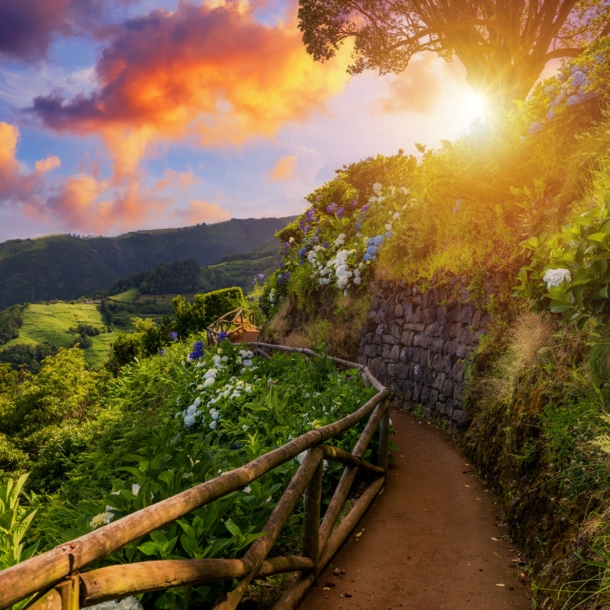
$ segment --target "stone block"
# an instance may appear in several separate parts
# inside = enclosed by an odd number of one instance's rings
[[[436,319],[439,324],[439,325],[443,325],[446,323],[447,319],[447,314],[446,316],[445,310],[442,306],[438,306],[436,312]]]
[[[468,414],[465,409],[455,409],[452,414],[452,420],[457,424],[461,426],[465,425],[469,421]]]
[[[377,344],[378,345],[382,343],[382,339],[380,335],[375,334],[373,337],[372,342],[373,344]]]
[[[414,311],[413,304],[408,302],[403,305],[404,315],[404,322],[409,323],[413,321],[414,313]]]
[[[459,334],[462,329],[462,325],[458,322],[453,322],[455,323],[451,324],[451,329],[450,334],[451,338],[457,338]]]
[[[464,384],[462,383],[455,383],[454,385],[453,398],[455,398],[459,403],[464,390]]]
[[[394,316],[397,318],[402,318],[403,316],[403,307],[401,304],[397,304],[394,308]]]
[[[412,330],[406,330],[402,332],[400,342],[402,345],[407,346],[413,345],[413,342],[415,334]]]
[[[423,386],[421,389],[420,399],[419,399],[422,404],[427,404],[429,403],[430,395],[430,388]]]
[[[412,400],[417,403],[421,402],[421,396],[422,386],[417,384],[413,387],[413,391]]]
[[[438,338],[432,341],[430,347],[431,351],[438,353],[442,353],[444,342],[442,339]]]
[[[425,325],[418,323],[413,322],[413,323],[406,324],[405,327],[407,330],[411,330],[415,332],[421,332],[425,329]]]
[[[402,347],[400,351],[399,360],[404,363],[410,362],[409,361],[409,351],[407,347]]]
[[[453,396],[454,384],[452,380],[448,378],[446,378],[441,389],[443,396],[450,398]]]
[[[451,376],[453,380],[459,382],[463,381],[464,377],[465,368],[463,359],[458,359],[453,366],[451,372]]]
[[[471,351],[471,347],[463,344],[459,342],[456,348],[455,355],[459,358],[466,358],[469,354]]]
[[[435,377],[433,382],[432,387],[439,391],[442,391],[444,383],[446,378],[445,374],[441,372],[442,373],[437,373]]]
[[[462,306],[460,314],[458,319],[461,323],[470,325],[472,323],[473,313],[472,307],[470,305]]]
[[[394,360],[398,361],[400,357],[400,346],[398,345],[394,345],[391,350],[390,357],[393,361]]]
[[[402,333],[402,329],[400,325],[395,322],[393,322],[390,326],[389,334],[396,338],[397,341],[400,341]]]
[[[476,310],[472,318],[471,324],[473,328],[477,329],[481,328],[481,312],[478,310]]]
[[[396,345],[400,342],[399,341],[398,339],[391,335],[383,335],[383,343],[387,345]]]
[[[424,385],[428,386],[432,386],[435,377],[434,373],[431,369],[427,368],[423,368],[423,381]]]
[[[377,356],[377,352],[378,348],[375,344],[369,344],[365,346],[364,352],[365,356],[369,357],[373,357]]]

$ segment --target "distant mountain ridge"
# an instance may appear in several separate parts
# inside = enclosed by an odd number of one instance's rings
[[[69,300],[110,288],[121,277],[153,267],[162,260],[168,263],[192,257],[202,266],[208,266],[229,255],[249,250],[272,238],[276,232],[296,217],[283,218],[237,219],[210,225],[205,224],[183,228],[133,232],[115,237],[76,237],[68,235],[55,235],[32,239],[9,240],[0,244],[0,310],[19,303],[58,299]]]

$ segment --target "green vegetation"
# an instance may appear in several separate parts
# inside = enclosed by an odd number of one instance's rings
[[[164,262],[159,263],[151,270],[146,270],[140,273],[133,273],[117,282],[110,290],[109,295],[117,294],[136,289],[139,294],[171,294],[193,292],[199,287],[201,270],[197,261],[193,257],[168,264]]]
[[[252,248],[272,238],[273,234],[294,218],[269,218],[265,219],[238,219],[211,225],[201,225],[179,229],[135,232],[112,238],[81,238],[68,235],[56,235],[36,239],[12,240],[0,243],[0,310],[16,304],[57,299],[70,300],[87,295],[91,296],[110,289],[119,278],[151,268],[163,261],[170,263],[191,257],[203,266],[215,263],[225,256]]]
[[[97,329],[101,332],[90,337],[91,345],[85,351],[85,357],[90,364],[99,365],[107,358],[108,348],[117,336],[117,332],[108,332],[100,311],[100,306],[89,303],[65,303],[59,302],[47,304],[32,304],[23,309],[21,314],[23,323],[19,331],[19,336],[6,343],[0,352],[0,361],[3,353],[18,346],[29,346],[48,345],[67,348],[72,347],[78,340],[78,336],[84,334],[80,332],[70,332],[70,328],[76,328],[80,325]]]
[[[178,341],[169,346],[164,354],[130,364],[114,380],[88,370],[79,349],[65,350],[44,362],[38,377],[5,370],[0,389],[0,431],[9,447],[1,448],[0,461],[12,478],[25,469],[32,470],[27,486],[47,495],[30,497],[29,506],[38,509],[24,541],[28,545],[36,543],[40,552],[190,487],[249,461],[303,433],[350,414],[375,392],[365,388],[355,371],[338,372],[326,357],[309,360],[299,355],[275,355],[271,360],[255,359],[252,353],[226,341],[211,349],[195,342],[193,349]],[[103,564],[174,558],[235,557],[256,537],[299,464],[295,459],[220,501],[197,510],[164,529],[136,541],[111,556]],[[298,509],[278,541],[281,550],[298,554],[301,517]],[[175,608],[187,592],[181,588],[147,595],[142,601],[163,609]],[[232,583],[193,588],[188,602],[209,607],[212,600]],[[329,463],[325,478],[325,497],[337,482],[343,467]],[[340,447],[351,447],[362,428],[348,431],[337,441]],[[0,547],[0,561],[9,561],[14,554],[13,542]]]

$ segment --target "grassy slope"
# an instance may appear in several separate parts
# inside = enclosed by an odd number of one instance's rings
[[[0,310],[13,304],[56,299],[68,300],[109,288],[120,277],[152,267],[162,261],[171,262],[193,256],[202,266],[214,264],[224,256],[252,248],[272,238],[275,232],[290,222],[292,218],[278,218],[233,220],[222,223],[159,231],[142,231],[111,238],[77,238],[66,235],[56,235],[35,239],[6,241],[0,245]]]
[[[61,302],[47,305],[41,304],[31,304],[23,313],[23,325],[19,330],[19,337],[6,343],[3,348],[18,344],[36,344],[49,342],[59,347],[70,347],[75,343],[77,336],[68,332],[69,327],[76,327],[79,323],[88,324],[97,327],[104,327],[104,322],[98,305],[79,303],[73,304]],[[107,357],[108,346],[117,338],[117,331],[92,337],[93,346],[83,351],[89,364],[98,365]],[[128,331],[132,328],[122,327],[121,331]]]

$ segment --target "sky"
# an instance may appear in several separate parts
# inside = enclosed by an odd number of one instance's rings
[[[293,215],[306,210],[305,196],[334,175],[334,169],[376,154],[416,153],[415,142],[438,148],[440,139],[456,139],[481,113],[480,105],[467,86],[463,67],[431,55],[419,55],[402,74],[381,76],[371,71],[351,78],[346,72],[348,51],[324,63],[315,62],[306,52],[297,28],[296,3],[291,0],[208,0],[202,3],[170,0],[1,0],[0,11],[0,241],[59,233],[116,235],[130,230],[185,226],[229,219]]]

